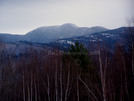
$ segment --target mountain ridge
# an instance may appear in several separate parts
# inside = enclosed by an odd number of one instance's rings
[[[62,25],[46,26],[39,27],[31,31],[30,31],[24,35],[17,35],[7,34],[9,35],[5,34],[5,36],[3,33],[1,34],[0,35],[1,36],[5,38],[5,41],[22,41],[20,40],[25,41],[34,42],[43,43],[47,43],[58,40],[59,39],[65,38],[69,38],[79,36],[88,34],[92,34],[94,33],[109,30],[105,28],[100,26],[96,26],[89,28],[91,27],[78,27],[77,25],[70,23],[66,23]],[[10,38],[11,36],[11,40]]]

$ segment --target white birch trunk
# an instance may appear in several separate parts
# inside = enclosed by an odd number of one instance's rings
[[[67,80],[67,84],[65,92],[65,101],[67,101],[69,88],[70,80],[70,65],[69,63],[68,73]]]
[[[78,70],[77,71],[77,82],[76,80],[77,84],[77,101],[79,101],[79,81],[78,74]],[[77,68],[78,69],[78,66]]]
[[[23,101],[25,101],[25,79],[24,68],[23,71]]]
[[[124,57],[122,57],[124,69],[125,77],[125,88],[128,96],[128,100],[130,101],[129,92],[128,93],[127,82],[126,73],[126,69]]]
[[[3,79],[2,74],[3,76],[2,70],[3,72],[3,68],[4,67],[0,66],[0,76],[1,74],[0,81],[0,91],[1,89],[0,94],[0,99],[4,100],[3,99],[3,86],[2,88],[3,84]]]
[[[97,101],[98,101],[97,97],[96,97],[86,84],[80,77],[79,75],[79,80],[83,83],[89,92],[90,93],[91,93],[96,100]]]
[[[131,27],[129,27],[130,35],[130,37],[132,44],[131,48],[132,46],[132,62],[131,60],[132,64],[132,69],[133,79],[134,81],[134,71],[133,64],[134,60],[133,62],[134,52],[134,47],[133,38],[133,34],[132,36],[133,32],[131,29]],[[131,23],[131,22],[130,21],[130,23]]]
[[[28,95],[28,101],[30,101],[30,89],[28,84],[28,80],[27,79],[27,83]]]
[[[37,88],[38,92],[37,90],[38,94],[38,101],[41,101],[40,94],[39,83],[39,78],[37,82],[38,90]]]
[[[99,56],[100,68],[101,81],[103,94],[104,101],[106,101],[105,88],[105,83],[103,82],[105,82],[104,78],[105,80],[103,73],[102,67],[102,63],[100,51],[99,49]]]
[[[48,101],[50,101],[50,79],[49,81],[50,78],[48,74],[47,75],[47,84],[48,82],[47,86],[48,85],[47,87],[44,81],[42,77],[43,84],[47,92],[48,96]]]
[[[122,101],[122,73],[121,75],[121,86],[120,97],[120,101]]]
[[[49,76],[47,76],[48,82],[47,92],[48,94],[48,101],[50,101],[50,85]]]
[[[60,97],[61,96],[60,100],[62,101],[63,97],[62,99],[63,92],[62,94],[62,63],[60,63],[60,87],[61,91],[60,95],[61,93]]]
[[[31,100],[32,101],[33,94],[32,96],[33,92],[33,87],[32,89],[33,83],[33,74],[32,73],[33,73],[31,69]]]
[[[35,74],[34,76],[34,83],[35,95],[35,101],[37,101],[37,90],[36,83]]]
[[[57,83],[58,85],[57,80],[57,62],[56,60],[56,64],[55,73],[55,91],[56,101],[58,101],[58,87]]]

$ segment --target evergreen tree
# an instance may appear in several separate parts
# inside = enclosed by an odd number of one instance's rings
[[[67,52],[65,52],[64,56],[63,54],[63,59],[64,61],[66,56],[67,58],[67,55],[69,55],[72,59],[74,63],[75,66],[77,66],[78,70],[81,74],[81,76],[84,76],[86,72],[87,73],[89,70],[90,65],[91,67],[91,61],[89,56],[88,55],[88,51],[84,46],[84,44],[80,43],[77,41],[76,40],[75,45],[70,45],[72,46],[68,49],[68,54],[66,54]]]

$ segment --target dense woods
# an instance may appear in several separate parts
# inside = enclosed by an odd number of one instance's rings
[[[134,101],[134,70],[133,66],[134,62],[133,56],[134,57],[133,51],[134,51],[133,47],[134,37],[133,38],[134,31],[133,27],[130,27],[129,32],[126,36],[126,45],[121,44],[117,42],[114,47],[114,51],[112,52],[102,43],[98,42],[97,47],[92,47],[92,52],[85,48],[83,44],[76,42],[74,46],[69,47],[68,51],[62,53],[59,49],[55,48],[51,50],[47,48],[41,49],[36,49],[32,47],[26,48],[24,53],[17,55],[13,52],[7,51],[5,45],[3,41],[0,42],[0,101]]]

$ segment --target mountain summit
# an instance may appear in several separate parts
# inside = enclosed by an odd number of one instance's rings
[[[60,26],[61,27],[63,28],[64,26],[64,28],[69,27],[78,28],[78,26],[74,24],[70,23],[66,23]]]
[[[29,32],[25,35],[15,36],[15,39],[18,39],[16,40],[15,41],[19,41],[19,40],[32,42],[43,43],[47,43],[55,41],[59,39],[66,38],[70,38],[84,35],[91,34],[104,31],[108,30],[108,29],[101,27],[98,26],[89,28],[87,27],[79,27],[74,24],[70,23],[65,23],[65,24],[58,26],[59,25],[55,26],[46,26],[40,27]],[[9,38],[9,35],[7,35],[1,34],[0,36],[4,36],[6,42],[7,41],[14,41],[14,38],[13,34],[12,36],[11,34]]]
[[[94,33],[108,30],[108,29],[101,27],[90,27],[92,28],[84,27],[79,27],[74,24],[70,23],[65,23],[67,24],[64,24],[60,26],[50,26],[40,27],[26,34],[24,39],[25,41],[36,42],[43,43],[47,43],[58,40],[58,39],[65,38],[69,38],[83,35],[90,34]]]

